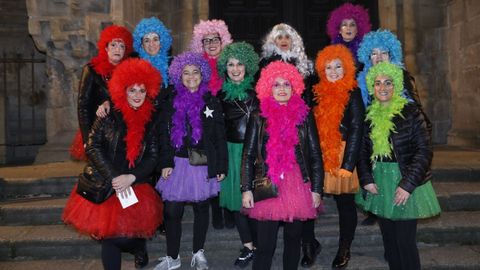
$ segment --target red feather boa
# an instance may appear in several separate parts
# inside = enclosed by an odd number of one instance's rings
[[[294,94],[286,105],[280,105],[272,96],[267,98],[262,99],[260,104],[261,114],[266,120],[266,132],[269,137],[266,146],[267,157],[265,161],[268,166],[268,175],[274,184],[278,184],[282,180],[281,176],[286,172],[291,170],[296,162],[295,151],[295,146],[299,143],[297,126],[303,123],[309,112],[309,108],[299,95]]]

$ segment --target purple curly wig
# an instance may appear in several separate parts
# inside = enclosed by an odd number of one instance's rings
[[[360,41],[365,34],[371,31],[371,25],[368,10],[360,5],[354,5],[350,3],[345,3],[334,10],[330,13],[329,18],[327,24],[327,32],[332,42],[339,35],[339,31],[342,20],[347,19],[352,19],[356,22],[358,31],[357,36]]]
[[[214,19],[205,21],[201,20],[199,23],[194,26],[192,39],[190,45],[190,50],[197,53],[203,53],[204,51],[202,41],[204,35],[212,33],[218,33],[221,38],[222,42],[222,49],[228,44],[232,43],[232,38],[227,26],[223,20],[218,20]]]
[[[211,74],[211,70],[209,65],[207,61],[201,54],[193,52],[188,51],[174,57],[174,58],[169,68],[169,76],[172,83],[175,87],[182,85],[182,74],[183,70],[186,65],[194,65],[200,68],[202,77],[202,85],[203,83],[207,84],[210,79]]]

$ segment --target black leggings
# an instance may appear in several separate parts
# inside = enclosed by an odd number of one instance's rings
[[[133,254],[146,248],[146,238],[130,238],[122,237],[120,238],[110,238],[101,240],[101,253],[102,263],[105,270],[121,270],[121,252],[128,252]]]
[[[335,195],[333,196],[336,202],[339,217],[340,237],[340,241],[342,241],[349,244],[353,241],[356,228],[357,224],[357,213],[354,199],[356,194],[342,194],[340,195]]]
[[[308,219],[310,220],[303,221],[302,238],[302,244],[304,244],[313,243],[315,238],[314,231],[315,223],[315,219]]]
[[[385,252],[386,257],[388,261],[390,270],[420,270],[421,268],[419,255],[416,240],[417,220],[410,220],[394,221],[382,218],[379,217],[379,223],[382,234]]]
[[[271,268],[272,260],[275,251],[277,240],[278,230],[280,223],[279,221],[257,221],[257,241],[258,239],[257,248],[253,263],[253,270],[267,270]],[[302,221],[296,220],[293,222],[284,222],[284,234],[283,269],[288,270],[297,269],[298,267],[300,256],[301,239],[302,231]]]
[[[166,233],[167,251],[167,255],[173,258],[177,258],[179,253],[182,230],[182,226],[181,222],[184,211],[185,202],[180,202],[164,201],[164,212]],[[203,249],[208,228],[209,216],[209,199],[192,204],[194,212],[193,241],[193,251],[195,254],[198,250]]]
[[[238,211],[233,211],[235,224],[239,233],[242,244],[253,242],[253,245],[256,246],[256,220],[252,219]]]

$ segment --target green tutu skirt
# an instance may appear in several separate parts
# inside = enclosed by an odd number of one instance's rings
[[[394,162],[377,162],[374,167],[373,172],[374,177],[377,188],[378,194],[367,193],[365,199],[362,195],[362,190],[356,194],[356,202],[361,208],[378,216],[389,219],[394,220],[423,219],[438,215],[441,211],[434,189],[430,181],[416,188],[410,196],[405,205],[395,206],[394,201],[395,192],[401,179],[401,175],[398,163]]]
[[[227,142],[228,154],[228,173],[224,180],[220,182],[221,186],[220,195],[220,206],[226,208],[231,211],[239,211],[242,206],[242,196],[240,188],[240,172],[243,144],[239,143],[233,143]]]

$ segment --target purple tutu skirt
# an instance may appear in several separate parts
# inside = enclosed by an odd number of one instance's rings
[[[279,196],[275,198],[268,199],[254,203],[254,207],[250,209],[243,208],[242,212],[246,214],[251,218],[264,221],[264,220],[279,221],[292,222],[295,220],[306,220],[316,218],[317,214],[323,212],[323,205],[316,209],[313,207],[313,203],[310,186],[311,187],[310,182],[304,183],[298,164],[291,171],[284,174],[285,176],[278,186]]]
[[[208,171],[207,166],[193,166],[189,164],[188,158],[173,157],[175,166],[172,173],[168,179],[160,178],[156,185],[156,189],[160,192],[163,200],[166,201],[191,202],[196,202],[203,201],[212,197],[217,196],[220,189],[220,185],[216,178],[208,178]]]

